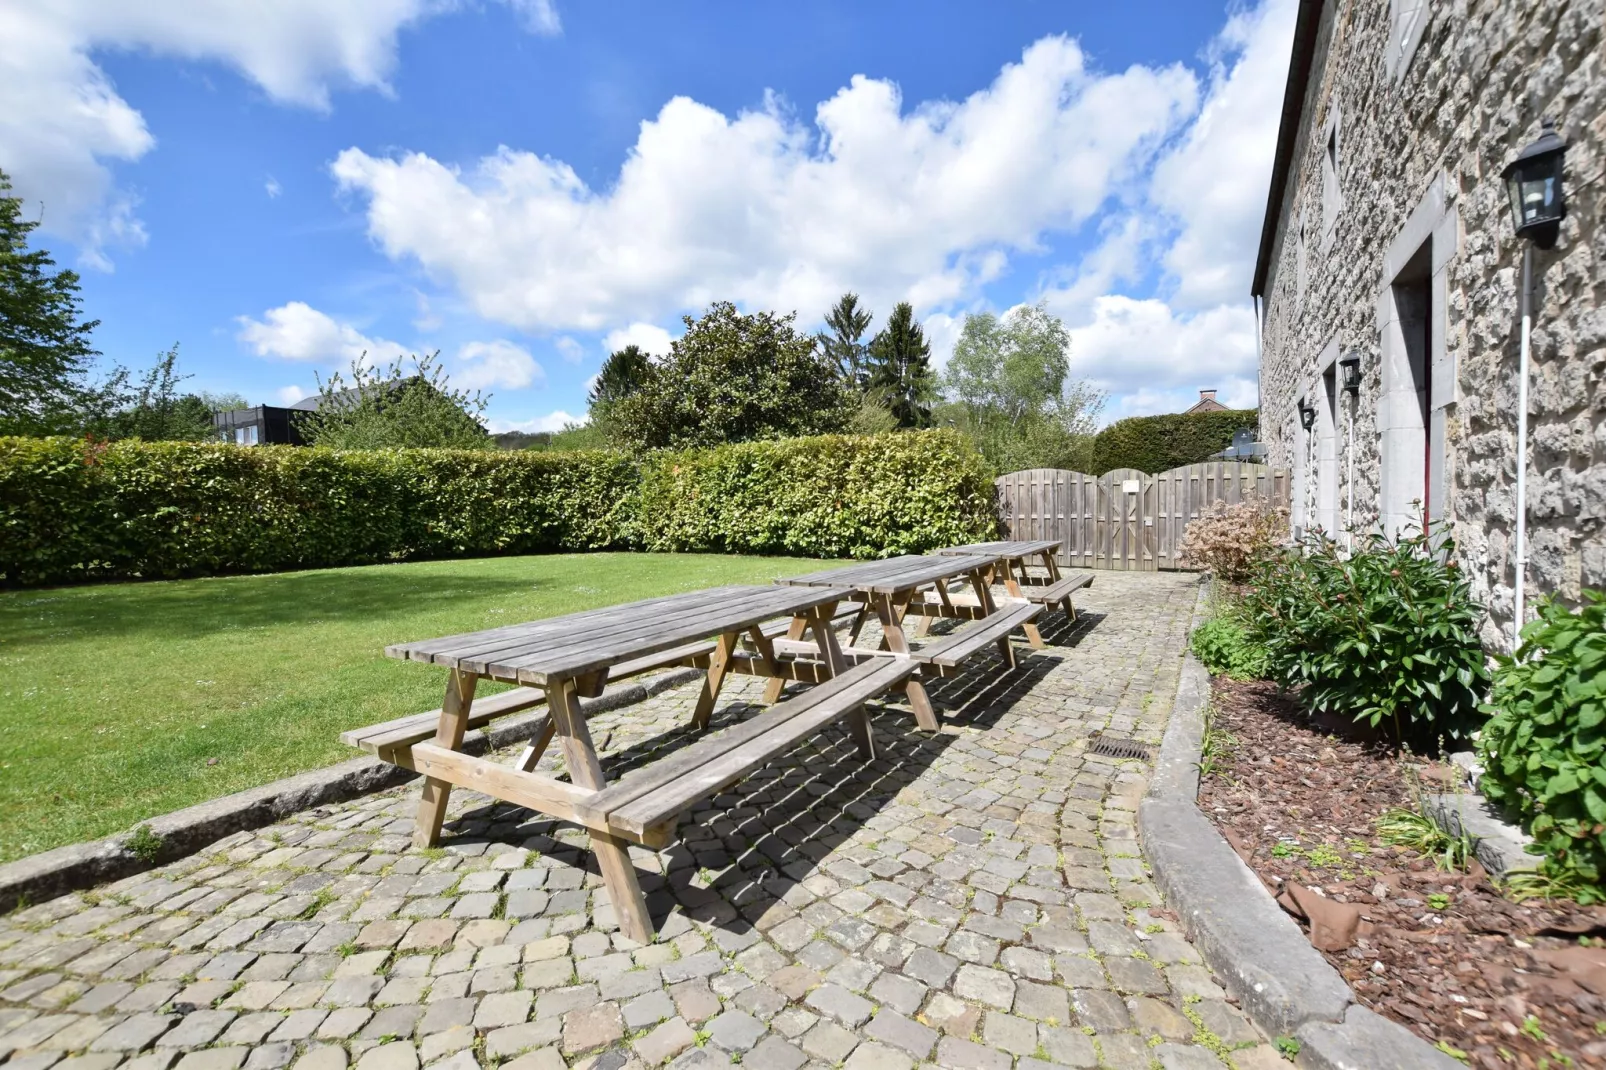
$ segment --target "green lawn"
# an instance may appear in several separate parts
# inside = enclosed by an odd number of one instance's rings
[[[337,740],[342,730],[433,708],[442,698],[443,670],[384,658],[385,644],[468,631],[725,583],[760,582],[821,567],[820,562],[799,559],[657,554],[584,554],[414,563],[269,575],[0,593],[0,861],[126,829],[144,818],[358,755]]]

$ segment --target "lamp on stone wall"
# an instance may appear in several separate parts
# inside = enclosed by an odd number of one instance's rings
[[[1558,236],[1560,224],[1566,213],[1563,178],[1566,143],[1557,133],[1554,122],[1544,119],[1540,137],[1526,146],[1502,172],[1513,212],[1517,236],[1529,238],[1540,249],[1553,249]]]
[[[1339,365],[1342,371],[1342,388],[1351,395],[1358,395],[1361,383],[1360,356],[1353,354],[1349,354],[1339,360]]]
[[[1298,404],[1298,410],[1300,422],[1304,430],[1308,431],[1313,427],[1316,416],[1316,410],[1307,400],[1301,399]]]
[[[1525,147],[1503,172],[1513,212],[1516,236],[1530,240],[1524,244],[1520,298],[1520,345],[1517,411],[1513,610],[1512,647],[1516,648],[1525,622],[1526,524],[1527,415],[1531,328],[1531,284],[1533,248],[1552,249],[1557,241],[1561,221],[1566,213],[1563,179],[1566,144],[1558,134],[1553,121],[1544,119],[1540,137]]]

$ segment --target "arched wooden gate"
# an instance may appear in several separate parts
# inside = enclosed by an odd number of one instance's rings
[[[1289,505],[1289,473],[1258,464],[1230,462],[1203,462],[1151,476],[1133,469],[1118,469],[1097,477],[1060,469],[1034,469],[1010,473],[997,479],[1000,513],[1009,539],[1063,539],[1060,561],[1067,566],[1146,571],[1189,567],[1180,554],[1186,525],[1220,501],[1235,505],[1251,494],[1283,508]]]

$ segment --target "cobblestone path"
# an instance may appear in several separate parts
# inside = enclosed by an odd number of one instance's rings
[[[459,789],[442,850],[409,847],[416,783],[239,835],[169,866],[0,918],[0,1057],[6,1070],[270,1070],[293,1065],[304,1070],[475,1070],[638,1070],[664,1063],[677,1070],[741,1063],[756,1070],[912,1070],[918,1063],[967,1070],[1264,1068],[1285,1065],[1232,1004],[1158,905],[1136,842],[1135,813],[1148,766],[1086,754],[1088,734],[1100,728],[1158,743],[1168,717],[1196,587],[1192,576],[1103,573],[1081,599],[1081,622],[1047,628],[1048,646],[1002,677],[994,660],[931,689],[945,728],[923,735],[901,701],[874,707],[879,758],[864,766],[840,724],[686,817],[669,850],[633,852],[661,935],[650,947],[623,938],[579,832]],[[696,688],[687,686],[591,720],[611,775],[682,741]],[[760,682],[738,678],[725,695],[756,699]]]

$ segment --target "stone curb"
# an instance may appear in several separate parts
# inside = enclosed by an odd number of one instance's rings
[[[1187,651],[1175,701],[1148,790],[1138,809],[1139,834],[1156,883],[1207,963],[1258,1026],[1271,1037],[1294,1037],[1301,1044],[1296,1065],[1314,1070],[1457,1070],[1462,1064],[1441,1053],[1408,1030],[1356,1004],[1352,990],[1269,895],[1264,886],[1199,809],[1196,800],[1210,686],[1208,671]],[[1202,587],[1193,617],[1196,626],[1202,618],[1207,592]]]
[[[36,903],[131,875],[194,852],[235,832],[267,826],[293,813],[389,788],[418,776],[412,772],[367,756],[314,770],[142,821],[161,841],[155,859],[141,859],[130,849],[128,832],[95,841],[62,846],[0,866],[0,914],[24,902]],[[687,669],[608,687],[599,698],[581,701],[585,712],[599,712],[629,705],[701,677],[701,670]],[[498,749],[528,737],[541,712],[537,711],[508,719],[465,736],[464,749],[476,754]]]
[[[1423,812],[1452,836],[1465,835],[1472,840],[1476,856],[1490,874],[1500,878],[1510,870],[1535,868],[1540,860],[1538,856],[1528,853],[1526,847],[1534,841],[1518,828],[1502,820],[1498,812],[1483,795],[1468,792],[1461,794],[1430,794],[1423,797]]]

